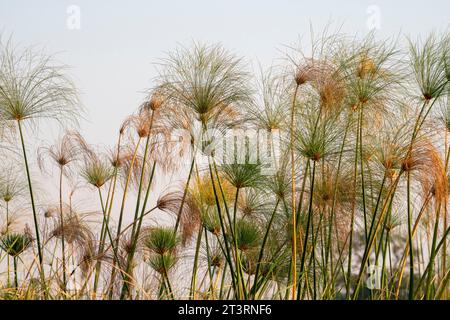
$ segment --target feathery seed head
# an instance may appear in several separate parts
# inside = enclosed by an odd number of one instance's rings
[[[3,235],[0,239],[0,248],[4,250],[8,255],[15,257],[19,256],[19,255],[30,247],[33,239],[31,237],[28,233],[8,233],[10,234]]]

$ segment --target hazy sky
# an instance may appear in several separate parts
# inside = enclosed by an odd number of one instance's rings
[[[88,122],[82,122],[82,131],[92,143],[113,143],[119,125],[126,116],[135,110],[143,98],[142,91],[151,86],[151,79],[155,76],[154,63],[179,43],[185,44],[193,40],[223,43],[229,49],[248,58],[252,62],[267,65],[280,56],[282,45],[295,43],[299,37],[308,37],[310,22],[316,30],[320,30],[331,20],[335,26],[342,24],[344,32],[365,34],[371,26],[379,27],[378,34],[384,37],[397,35],[401,32],[413,36],[426,33],[433,29],[442,30],[450,25],[450,0],[411,1],[296,1],[292,0],[272,1],[205,1],[196,0],[184,1],[116,1],[106,0],[84,1],[42,0],[38,1],[12,0],[0,0],[0,31],[5,35],[13,34],[16,43],[23,45],[45,45],[47,52],[56,53],[59,60],[71,66],[71,72],[82,94],[81,98],[88,112]]]

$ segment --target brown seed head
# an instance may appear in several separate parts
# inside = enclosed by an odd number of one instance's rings
[[[161,107],[163,103],[163,99],[161,94],[157,92],[156,92],[154,93],[153,93],[150,99],[147,103],[147,107],[152,110],[154,111],[157,110]]]
[[[376,68],[375,64],[373,60],[366,56],[363,56],[360,61],[359,65],[357,69],[357,76],[362,79],[367,77],[368,76],[373,76],[376,72]]]

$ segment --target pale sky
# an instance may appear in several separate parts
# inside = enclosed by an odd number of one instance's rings
[[[281,56],[279,49],[288,44],[293,44],[301,37],[308,37],[310,22],[317,32],[331,21],[335,27],[343,24],[343,32],[363,34],[369,31],[368,26],[375,16],[380,28],[377,32],[382,37],[391,37],[403,33],[414,37],[432,30],[443,30],[449,27],[450,17],[450,0],[408,1],[297,1],[291,0],[271,1],[259,0],[239,1],[235,0],[221,1],[192,0],[188,1],[98,0],[42,0],[38,1],[24,0],[0,0],[0,32],[8,36],[12,34],[15,42],[21,45],[45,45],[47,53],[55,53],[58,60],[71,66],[70,74],[74,77],[81,94],[81,99],[88,113],[88,121],[82,123],[81,130],[91,143],[113,144],[117,129],[124,118],[135,110],[143,98],[142,91],[151,86],[151,80],[155,75],[154,63],[179,43],[188,44],[191,40],[213,42],[220,42],[229,49],[245,57],[254,64],[268,65]],[[66,11],[74,4],[80,11],[80,29],[70,30],[67,25],[73,15]]]
[[[154,63],[179,44],[189,44],[192,40],[206,42],[221,42],[225,47],[247,59],[256,70],[257,65],[268,66],[283,56],[279,49],[285,49],[284,45],[295,45],[301,37],[307,43],[311,24],[316,32],[320,32],[330,22],[333,30],[343,24],[341,31],[351,35],[363,35],[371,30],[368,26],[378,26],[377,35],[382,38],[393,37],[403,34],[413,37],[424,35],[433,30],[441,31],[450,27],[450,0],[406,1],[331,1],[255,0],[241,1],[233,0],[221,1],[205,0],[173,1],[63,0],[0,0],[0,33],[5,37],[12,36],[15,43],[21,46],[42,45],[47,53],[56,54],[57,60],[71,67],[70,73],[81,93],[81,99],[87,112],[86,121],[82,121],[80,130],[91,144],[113,145],[116,141],[118,128],[125,117],[135,111],[144,98],[143,91],[152,86],[151,80],[156,76]],[[39,139],[56,139],[55,131],[49,132],[46,123],[41,127]],[[80,199],[98,205],[96,194],[84,193]],[[158,191],[152,194],[152,202],[167,185],[158,182]],[[78,9],[80,28],[71,29],[67,26],[75,26],[78,19],[72,19]],[[177,177],[166,177],[170,182],[181,178]],[[41,179],[41,184],[48,184],[51,180]],[[126,205],[134,204],[131,198]]]

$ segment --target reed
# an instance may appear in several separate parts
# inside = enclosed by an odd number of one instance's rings
[[[91,145],[75,130],[82,113],[76,90],[65,69],[49,57],[30,49],[15,48],[10,40],[0,45],[0,252],[1,274],[6,280],[0,289],[0,298],[27,299],[212,299],[383,300],[394,299],[449,299],[448,207],[449,161],[450,36],[434,33],[423,39],[408,39],[406,47],[395,41],[379,41],[371,34],[361,38],[326,31],[313,40],[308,50],[294,50],[279,64],[260,71],[256,78],[249,72],[247,62],[219,44],[194,43],[171,50],[157,65],[158,75],[141,103],[121,124],[113,147]],[[38,124],[56,120],[64,130],[54,142],[34,144]],[[55,191],[49,183],[38,183],[33,167],[36,159],[44,178],[55,182]]]

